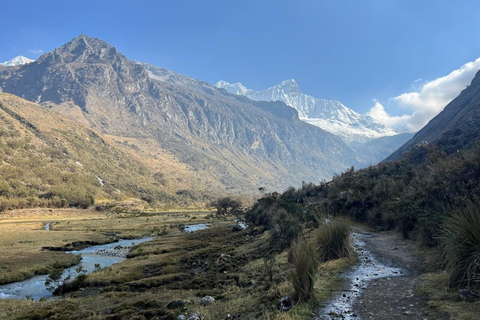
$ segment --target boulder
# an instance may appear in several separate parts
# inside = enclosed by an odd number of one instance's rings
[[[205,306],[215,302],[215,299],[211,296],[206,296],[202,298],[200,302],[200,305]]]
[[[293,299],[289,296],[285,296],[281,298],[277,304],[277,306],[278,310],[283,311],[287,311],[293,308],[294,303]]]
[[[248,228],[248,224],[244,223],[246,222],[241,221],[237,221],[234,227],[233,226],[233,231],[243,231],[247,229]]]
[[[193,315],[188,316],[187,320],[205,320],[205,316],[201,313],[198,313],[196,312],[192,314]]]

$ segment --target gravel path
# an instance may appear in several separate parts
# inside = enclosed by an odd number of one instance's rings
[[[359,254],[360,263],[344,275],[347,279],[345,286],[323,310],[321,315],[317,319],[369,319],[381,320],[400,319],[428,319],[449,319],[445,316],[436,314],[428,305],[425,298],[415,294],[415,289],[419,283],[419,276],[424,272],[425,265],[422,257],[413,243],[402,239],[397,232],[367,232],[361,228],[354,228],[355,249]],[[379,271],[371,272],[372,268]]]
[[[435,314],[427,304],[426,298],[415,294],[415,289],[419,283],[419,277],[425,270],[425,265],[422,257],[413,243],[410,241],[403,240],[397,232],[380,232],[378,233],[371,233],[369,237],[365,238],[366,249],[373,253],[377,259],[386,265],[391,266],[399,267],[407,271],[403,276],[382,278],[372,281],[357,302],[355,309],[362,319],[448,319],[447,316]]]

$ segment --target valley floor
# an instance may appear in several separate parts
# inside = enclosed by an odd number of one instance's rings
[[[355,258],[334,260],[320,265],[313,301],[295,305],[292,310],[281,314],[275,306],[281,297],[292,293],[292,287],[287,279],[290,268],[287,251],[271,253],[269,247],[270,234],[257,229],[233,232],[234,217],[219,217],[209,212],[141,212],[119,213],[67,209],[61,210],[33,209],[6,213],[0,217],[0,278],[4,283],[21,280],[37,273],[47,273],[53,270],[52,264],[63,267],[78,262],[73,256],[57,251],[41,250],[43,246],[58,247],[70,247],[73,242],[88,241],[98,243],[112,242],[116,238],[135,238],[152,235],[154,239],[134,247],[125,261],[97,271],[63,288],[64,294],[61,298],[38,301],[22,300],[0,300],[0,319],[173,319],[181,314],[190,315],[199,311],[208,319],[273,319],[294,320],[315,318],[323,306],[342,286],[340,274],[355,264]],[[458,301],[455,290],[445,290],[444,274],[426,270],[422,253],[409,241],[403,240],[394,232],[367,232],[363,226],[355,231],[367,233],[366,246],[383,264],[402,268],[408,271],[405,276],[379,279],[371,282],[354,306],[355,313],[364,319],[477,319],[480,312],[480,302],[472,303]],[[207,222],[211,228],[194,233],[183,233],[180,226]],[[212,296],[217,301],[204,307],[199,303],[204,296]],[[51,230],[44,230],[46,222],[50,223]]]

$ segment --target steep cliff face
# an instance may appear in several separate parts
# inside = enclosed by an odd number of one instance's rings
[[[419,144],[430,143],[436,144],[444,150],[450,153],[458,150],[470,148],[479,142],[480,138],[480,73],[477,73],[469,86],[461,92],[459,96],[452,101],[434,118],[411,139],[387,158],[386,161],[400,158],[402,154]]]
[[[156,156],[155,152],[165,152],[195,172],[196,178],[204,182],[206,189],[243,191],[262,186],[278,189],[305,181],[316,181],[329,178],[335,173],[357,164],[355,153],[338,138],[318,128],[300,121],[297,112],[281,102],[256,102],[246,98],[232,95],[209,84],[163,69],[128,60],[113,47],[101,40],[81,35],[54,51],[44,55],[34,62],[18,67],[0,67],[0,86],[2,90],[49,107],[62,114],[120,140],[124,138],[134,139],[139,144],[151,143],[147,152],[145,148],[138,148],[145,161]]]

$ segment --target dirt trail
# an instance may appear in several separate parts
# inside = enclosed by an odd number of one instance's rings
[[[365,282],[358,278],[358,270],[362,266],[356,266],[351,272],[346,274],[347,282],[344,289],[344,293],[340,292],[323,312],[319,319],[373,319],[377,320],[404,319],[449,319],[445,316],[436,314],[427,304],[426,298],[415,294],[415,289],[419,283],[419,277],[425,268],[424,260],[412,242],[403,240],[397,232],[368,232],[362,228],[357,227],[354,231],[355,239],[360,239],[360,246],[356,242],[356,249],[360,254],[361,263],[365,266],[365,261],[374,269],[379,270],[365,277]],[[342,313],[331,307],[332,303],[342,306],[345,301],[351,303]],[[381,274],[382,270],[387,271],[384,275]],[[390,271],[388,270],[401,270],[401,272]],[[376,280],[373,274],[377,276]],[[352,272],[356,272],[353,276]]]

